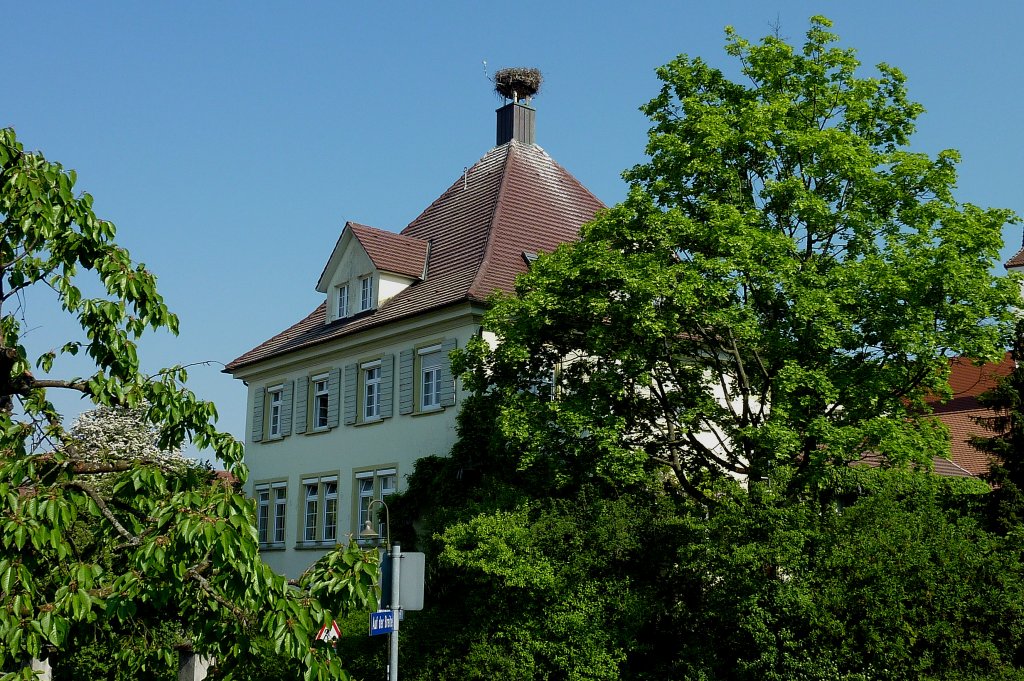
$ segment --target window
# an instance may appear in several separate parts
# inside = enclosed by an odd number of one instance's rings
[[[441,371],[439,366],[425,367],[422,370],[422,391],[421,406],[424,410],[436,408],[440,407]]]
[[[299,434],[308,433],[321,433],[339,425],[339,408],[341,377],[341,368],[336,368],[328,371],[318,371],[309,377],[304,376],[295,381],[296,403],[293,418],[294,431]],[[290,412],[286,389],[285,402],[285,415]]]
[[[318,482],[304,482],[305,494],[305,504],[304,525],[303,540],[307,542],[316,541],[317,516],[319,492],[319,486]]]
[[[328,428],[329,424],[329,389],[328,374],[313,377],[313,422],[314,430],[322,430]]]
[[[261,489],[257,488],[257,501],[258,509],[257,518],[258,540],[260,544],[267,544],[269,541],[269,507],[270,491],[269,486]]]
[[[251,428],[250,437],[252,442],[261,442],[280,439],[290,435],[292,428],[292,405],[295,381],[288,380],[274,385],[257,387],[252,391],[251,410]]]
[[[346,284],[338,287],[337,292],[336,318],[341,319],[349,316],[349,294],[348,285]]]
[[[442,355],[440,344],[432,346],[418,350],[420,362],[420,407],[422,411],[441,408],[442,370],[442,364],[448,359]]]
[[[370,503],[376,499],[384,501],[396,491],[396,468],[381,469],[365,471],[356,473],[356,491],[358,502],[356,535],[363,530],[366,521],[371,519],[370,512]],[[384,537],[386,531],[383,514],[377,509],[373,515],[377,522],[376,530],[379,536]]]
[[[288,487],[282,482],[273,486],[273,540],[274,544],[285,544],[285,514],[288,507]]]
[[[270,437],[282,437],[283,399],[283,390],[281,385],[268,390],[270,410],[269,421],[269,433]]]
[[[302,533],[302,539],[303,543],[335,542],[337,537],[338,488],[336,476],[326,476],[315,478],[307,478],[303,479],[304,499],[304,507]]]
[[[283,544],[285,540],[285,529],[287,498],[287,484],[284,480],[279,482],[258,484],[255,488],[257,503],[257,524],[258,540],[261,545],[268,545]]]
[[[361,287],[360,310],[364,311],[371,309],[373,302],[373,280],[372,276],[367,276],[360,280]]]
[[[399,370],[399,410],[401,414],[426,413],[439,411],[455,405],[455,384],[451,372],[449,355],[456,347],[456,339],[446,339],[426,346],[404,350],[400,353]]]
[[[347,364],[344,368],[342,410],[345,425],[358,425],[366,423],[378,423],[393,416],[394,388],[394,355],[386,354],[375,358],[368,358],[356,363]],[[336,425],[336,409],[332,406],[332,425]]]
[[[371,420],[380,418],[380,401],[381,393],[380,389],[381,375],[381,370],[380,363],[376,362],[371,365],[364,365],[363,370],[363,414],[364,420]]]
[[[330,480],[322,483],[324,500],[323,509],[323,519],[321,531],[323,541],[328,542],[336,541],[337,533],[337,502],[338,504],[337,484],[337,480]]]

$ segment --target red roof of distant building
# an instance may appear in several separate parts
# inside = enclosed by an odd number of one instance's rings
[[[978,401],[978,396],[995,386],[999,379],[1012,372],[1015,365],[1011,355],[1007,352],[1000,362],[979,365],[963,358],[951,359],[949,383],[952,393],[951,399],[943,404],[937,398],[931,401],[934,414],[948,427],[950,435],[952,463],[975,476],[983,475],[988,472],[990,464],[988,455],[975,449],[969,442],[973,436],[987,437],[993,434],[974,421],[974,417],[992,415],[991,411],[981,406]],[[939,461],[935,471],[939,472]]]
[[[1024,267],[1024,248],[1022,248],[1012,257],[1004,264],[1004,267],[1008,269],[1015,267]]]
[[[233,487],[239,483],[239,480],[229,471],[221,469],[213,471],[215,480],[221,484],[229,487]]]

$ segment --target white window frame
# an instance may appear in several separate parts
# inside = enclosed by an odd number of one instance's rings
[[[285,538],[287,511],[287,483],[281,482],[272,485],[273,493],[274,514],[273,519],[273,539],[272,543],[281,544],[285,543]]]
[[[319,507],[319,479],[303,479],[303,526],[302,541],[305,543],[311,543],[316,541],[317,537],[317,530]]]
[[[328,544],[336,543],[338,534],[338,510],[339,492],[337,475],[324,475],[320,476],[307,476],[302,478],[303,502],[303,511],[300,544],[308,545],[321,543]]]
[[[373,275],[360,278],[360,311],[370,310],[373,306]]]
[[[268,409],[268,433],[270,438],[278,438],[282,437],[283,405],[283,385],[278,385],[267,389]]]
[[[339,319],[345,318],[349,316],[349,287],[347,283],[337,287],[336,300],[336,318]]]
[[[321,525],[320,532],[321,540],[325,542],[337,542],[338,502],[338,477],[329,478],[321,478],[320,484],[322,501]]]
[[[270,485],[257,485],[254,490],[257,502],[257,522],[258,544],[265,545],[269,543],[270,531]]]
[[[261,483],[254,486],[254,493],[257,503],[257,526],[258,542],[262,547],[284,545],[287,514],[287,481],[279,481],[270,483]]]
[[[441,367],[435,364],[434,366],[424,367],[421,372],[421,410],[426,411],[440,409],[441,405],[440,395],[441,391]]]
[[[312,415],[313,431],[321,431],[329,429],[329,405],[330,401],[329,390],[329,375],[325,373],[311,377],[310,382],[313,386],[312,395]]]
[[[417,351],[420,366],[419,377],[419,411],[432,411],[441,409],[442,371],[442,363],[425,364],[427,356],[440,352],[442,345],[438,344],[423,348]]]
[[[362,415],[364,421],[374,421],[380,419],[381,397],[381,378],[382,372],[380,359],[375,361],[362,364],[360,368],[362,372]]]
[[[369,505],[374,500],[385,501],[397,491],[397,468],[384,468],[383,469],[359,471],[355,473],[355,495],[357,505],[356,516],[356,536],[364,529],[365,523],[369,518]],[[376,531],[381,538],[385,540],[386,526],[382,520],[383,516],[378,511],[377,516],[378,521]]]

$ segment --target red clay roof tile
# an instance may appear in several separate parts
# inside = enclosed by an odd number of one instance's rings
[[[1020,267],[1024,266],[1024,248],[1022,248],[1004,264],[1004,267],[1008,269],[1015,267]]]
[[[367,253],[376,269],[417,279],[422,278],[428,251],[428,245],[426,241],[352,222],[346,224]]]
[[[935,416],[947,426],[950,438],[950,459],[937,458],[933,460],[934,471],[941,475],[958,477],[971,476],[982,477],[988,472],[991,462],[988,455],[971,446],[972,437],[987,437],[993,435],[974,420],[978,417],[992,416],[993,412],[980,404],[977,399],[979,395],[994,387],[1000,378],[1009,374],[1014,369],[1014,362],[1010,353],[1006,353],[1000,362],[978,365],[965,358],[950,359],[950,370],[949,383],[952,393],[950,400],[943,403],[936,397],[928,400]],[[882,465],[883,459],[881,455],[873,453],[864,456],[859,462],[872,466]]]
[[[979,404],[977,397],[995,386],[999,378],[1007,375],[1015,368],[1011,354],[1006,353],[1000,362],[977,365],[964,358],[951,359],[949,383],[953,394],[949,402],[941,403],[936,400],[932,401],[933,413],[949,428],[952,463],[973,475],[980,476],[988,472],[990,461],[988,455],[975,449],[969,442],[973,436],[989,437],[993,434],[974,421],[974,417],[991,416],[992,412]]]

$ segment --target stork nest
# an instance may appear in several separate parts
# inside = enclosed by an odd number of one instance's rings
[[[503,97],[507,99],[517,100],[521,98],[530,98],[539,92],[543,79],[540,70],[533,68],[503,68],[494,74],[495,91]]]

